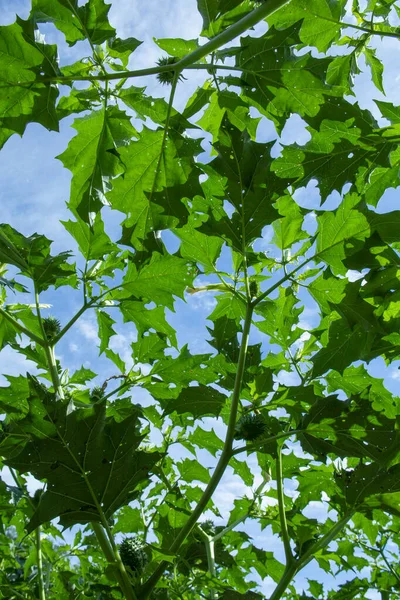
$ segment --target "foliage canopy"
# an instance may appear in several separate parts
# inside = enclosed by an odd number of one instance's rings
[[[371,83],[383,94],[383,66],[373,46],[377,39],[399,38],[399,8],[393,0],[353,1],[351,8],[345,0],[196,0],[203,21],[202,40],[158,39],[160,60],[144,69],[132,70],[140,40],[119,38],[108,18],[109,6],[102,0],[32,0],[30,18],[0,28],[0,146],[34,122],[56,132],[62,119],[73,118],[74,136],[58,158],[72,176],[68,206],[71,218],[63,224],[77,250],[52,254],[51,241],[39,233],[26,236],[7,224],[0,225],[0,350],[8,346],[37,365],[34,372],[10,377],[0,389],[0,453],[3,476],[9,468],[15,486],[0,480],[0,597],[72,600],[84,597],[100,599],[260,600],[269,584],[269,599],[361,599],[374,590],[385,600],[400,597],[399,547],[400,513],[399,399],[368,371],[368,363],[378,358],[387,366],[400,359],[400,211],[379,211],[379,203],[386,191],[399,185],[400,107],[377,99],[375,116],[357,104],[353,85],[363,63],[370,69]],[[56,349],[84,314],[96,314],[100,352],[112,363],[113,375],[105,378],[83,366],[71,374],[61,362]],[[183,299],[203,294],[216,296],[208,318],[208,353],[194,353],[187,345],[180,348],[170,316]],[[312,561],[326,572],[347,575],[334,590],[315,578],[299,591],[296,576]],[[91,49],[70,65],[41,32],[52,23],[69,45]],[[109,345],[121,324],[137,333],[131,348],[132,368]],[[205,76],[180,113],[174,102],[191,70]],[[233,474],[237,485],[231,513],[222,515],[215,494]],[[280,136],[293,126],[294,114],[304,124],[309,141],[284,145]],[[60,316],[63,297],[79,289],[84,302],[68,322]],[[152,97],[134,84],[137,77],[157,78],[168,97]],[[123,214],[120,237],[111,235],[103,207]],[[321,202],[303,203],[300,192],[314,182]],[[259,547],[249,534],[274,535],[275,548]],[[301,318],[305,307],[314,306],[318,325],[307,328]],[[33,495],[27,488],[30,475],[40,482],[41,489]],[[325,518],[310,516],[317,502],[327,510]],[[50,293],[55,300],[51,312],[42,297]]]

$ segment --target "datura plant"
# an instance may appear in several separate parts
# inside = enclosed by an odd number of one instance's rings
[[[192,2],[193,17],[204,23],[197,39],[154,39],[150,63],[139,69],[137,58],[140,40],[118,37],[105,0],[32,0],[28,17],[0,27],[0,144],[6,148],[32,124],[43,138],[73,124],[67,148],[56,157],[72,175],[68,199],[69,220],[62,221],[61,252],[40,231],[18,232],[12,223],[0,224],[0,346],[5,374],[0,389],[0,597],[11,599],[243,600],[400,598],[400,485],[399,400],[383,383],[400,359],[400,212],[397,208],[400,159],[400,107],[382,99],[362,109],[355,86],[362,69],[365,86],[381,98],[385,92],[379,45],[389,41],[392,55],[400,37],[398,4],[393,0],[197,0]],[[97,325],[99,358],[87,359],[89,347],[71,357],[71,347],[86,319]],[[124,18],[135,26],[145,5],[124,3]],[[8,375],[9,356],[28,361],[27,373]],[[165,19],[163,2],[155,2],[158,20]],[[76,368],[76,357],[83,355],[83,367]],[[116,342],[128,338],[128,351]],[[25,203],[25,212],[41,209]]]

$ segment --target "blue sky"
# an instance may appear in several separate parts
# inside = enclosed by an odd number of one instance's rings
[[[71,127],[71,118],[61,122],[60,133],[49,132],[34,123],[29,125],[22,139],[14,135],[1,152],[0,171],[0,195],[1,219],[26,234],[41,233],[54,240],[53,252],[75,248],[73,241],[59,221],[69,219],[65,204],[69,196],[70,174],[55,157],[62,152],[75,132]],[[136,69],[153,65],[162,53],[151,38],[174,37],[197,38],[201,29],[201,18],[197,12],[195,0],[149,0],[146,4],[128,0],[114,0],[110,12],[110,19],[120,38],[134,36],[144,42],[134,54],[129,66]],[[102,382],[108,376],[115,374],[115,367],[103,358],[98,359],[97,342],[97,327],[94,314],[86,314],[60,344],[56,352],[65,367],[73,371],[82,365],[102,373]],[[192,352],[209,352],[210,348],[206,342],[206,317],[215,302],[212,294],[201,294],[187,297],[187,302],[177,301],[175,314],[169,314],[172,325],[176,327],[180,346],[187,342]],[[379,99],[399,104],[400,99],[397,40],[387,38],[383,41],[376,39],[377,54],[385,63],[384,83],[386,98],[372,86],[368,70],[356,77],[356,98],[360,105],[378,115],[373,99]],[[60,291],[43,294],[42,301],[53,305],[51,312],[64,323],[80,307],[81,295],[62,288]],[[62,64],[71,63],[87,51],[82,41],[70,49],[53,26],[45,25],[43,29],[47,41],[58,43]],[[246,492],[242,483],[229,472],[215,498],[226,515],[235,498]],[[31,3],[27,0],[1,0],[0,24],[9,24],[15,20],[15,13],[25,19],[29,13]],[[388,368],[379,359],[370,365],[369,370],[373,375],[383,377],[388,388],[397,394],[400,389],[398,363]],[[0,353],[1,372],[14,375],[27,370],[33,372],[33,366],[7,348]],[[123,325],[118,321],[118,335],[112,339],[112,348],[130,361],[130,343],[135,340],[135,331],[132,325]],[[300,118],[294,116],[285,128],[281,138],[284,143],[304,143],[309,137]],[[190,95],[204,79],[204,75],[192,71],[176,96],[175,108],[181,109]],[[251,527],[257,544],[269,550],[277,548],[277,557],[282,558],[283,554],[279,545],[268,530],[262,533]],[[318,194],[313,183],[297,194],[297,200],[303,206],[310,208],[318,206]],[[107,229],[114,239],[118,239],[119,224],[122,216],[105,208],[104,215]],[[164,96],[165,90],[154,77],[135,81],[135,85],[147,85],[149,95]],[[316,309],[310,302],[303,312],[302,323],[303,329],[311,329],[318,321]],[[379,211],[392,210],[398,192],[388,191],[378,206]],[[260,126],[258,134],[260,141],[271,139],[273,130],[270,124],[265,123]],[[304,584],[306,575],[317,579],[318,568],[312,563],[298,578],[299,584]],[[329,198],[323,209],[330,210],[338,204],[339,197],[337,193]],[[264,238],[259,244],[258,249],[267,250],[271,232],[266,229]],[[314,505],[312,515],[324,517],[326,510],[322,505]],[[262,341],[261,333],[254,331],[251,343]],[[263,588],[267,594],[275,587],[269,582],[265,582]],[[295,383],[294,376],[285,375],[285,383]],[[138,398],[146,402],[146,392],[140,392]],[[172,250],[174,242],[171,238],[165,238]],[[260,483],[259,474],[255,481],[255,487]],[[292,488],[290,482],[286,482],[288,489]]]

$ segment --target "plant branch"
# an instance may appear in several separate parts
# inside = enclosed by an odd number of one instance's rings
[[[158,179],[166,145],[168,136],[169,124],[171,116],[173,106],[173,102],[180,74],[180,70],[174,70],[174,75],[169,99],[167,112],[162,141],[159,155],[155,172],[152,186],[151,191],[149,197],[149,202],[151,202],[155,191],[157,186]]]
[[[215,558],[215,546],[214,539],[210,538],[207,535],[207,539],[204,539],[205,546],[207,558],[208,571],[212,578],[216,577]],[[218,596],[215,589],[210,588],[210,600],[214,600],[218,598]]]
[[[253,311],[252,305],[248,303],[243,329],[242,338],[232,398],[231,407],[227,431],[223,449],[213,474],[197,505],[186,523],[180,531],[169,550],[172,553],[176,553],[179,549],[196,524],[199,518],[204,511],[225,472],[231,457],[238,409],[239,404],[246,358]],[[163,560],[142,587],[140,594],[140,599],[145,600],[149,595],[156,584],[163,574],[169,563]]]
[[[44,583],[43,572],[43,564],[41,542],[41,529],[39,525],[35,531],[35,535],[37,558],[38,585],[39,597],[40,600],[46,600],[46,596]]]
[[[44,582],[43,573],[43,556],[41,542],[41,529],[39,525],[35,530],[35,541],[37,556],[38,587],[39,595],[39,600],[46,600],[45,586]],[[36,508],[32,499],[28,493],[25,493],[25,488],[20,476],[12,467],[8,467],[11,475],[18,488],[23,492],[26,498],[28,503],[34,511]]]
[[[389,31],[387,32],[377,30],[370,26],[370,28],[341,21],[325,16],[318,15],[309,11],[312,16],[317,18],[323,20],[337,24],[344,28],[348,27],[354,29],[367,33],[371,35],[378,35],[386,37],[393,37],[399,39],[400,35],[399,33]]]
[[[42,346],[46,345],[45,344],[44,340],[37,336],[32,332],[21,324],[11,315],[4,309],[0,307],[0,316],[1,316],[15,327],[20,333],[24,334],[34,342]]]
[[[54,344],[56,344],[69,330],[75,323],[84,313],[88,309],[96,302],[97,302],[101,296],[92,299],[89,303],[83,305],[64,327],[58,335],[54,339]]]
[[[358,543],[363,546],[370,551],[376,552],[376,553],[380,555],[389,570],[400,584],[400,577],[398,573],[394,570],[386,556],[384,552],[384,548],[387,542],[386,542],[384,546],[380,548],[372,547],[358,540]]]
[[[117,562],[115,554],[109,540],[105,534],[104,528],[102,527],[100,523],[92,522],[91,524],[103,553],[108,563],[115,567],[115,575],[126,600],[137,600],[135,595],[127,573],[123,564],[121,563],[126,575],[125,578],[117,566]],[[120,556],[118,561],[121,561]]]
[[[121,589],[125,596],[126,600],[137,600],[128,575],[120,557],[106,518],[86,473],[83,470],[81,465],[70,448],[65,442],[57,429],[57,433],[68,452],[82,474],[82,477],[92,497],[102,524],[96,523],[92,523],[95,532],[98,540],[108,561],[116,568],[116,575]],[[56,396],[60,399],[64,399],[64,393],[59,378],[55,356],[55,350],[54,341],[50,344],[46,339],[45,344],[45,348],[48,366]],[[35,290],[35,296],[37,307],[39,306],[39,296]],[[38,317],[43,327],[40,317],[40,309],[38,309]],[[110,549],[112,554],[112,559],[109,551]]]
[[[265,473],[262,481],[254,493],[253,499],[246,514],[236,520],[221,531],[213,537],[213,541],[216,542],[229,532],[231,531],[241,523],[246,520],[248,516],[250,516],[251,511],[255,503],[259,498],[266,485],[270,480],[270,475],[267,473]]]
[[[381,549],[380,548],[379,553],[389,570],[393,575],[396,579],[399,584],[400,582],[400,578],[399,574],[395,571],[384,553],[383,549]]]
[[[305,553],[297,559],[286,565],[286,568],[284,573],[276,588],[268,600],[280,600],[284,594],[288,586],[296,574],[314,557],[317,552],[328,545],[334,539],[347,523],[353,515],[354,511],[348,513],[334,525],[328,533],[311,545]]]
[[[286,566],[284,573],[277,586],[272,594],[268,600],[280,600],[285,592],[288,586],[292,580],[295,575],[297,571],[295,562],[290,563],[292,564]]]
[[[289,356],[290,360],[296,371],[300,379],[302,384],[304,384],[305,380],[305,379],[301,371],[300,370],[296,360],[293,356],[291,351],[289,347],[287,349]]]
[[[234,455],[239,454],[245,451],[249,452],[253,451],[257,451],[263,444],[267,444],[271,442],[279,439],[291,437],[291,436],[299,433],[303,433],[303,429],[297,429],[295,430],[291,430],[287,432],[283,432],[274,436],[265,439],[261,439],[257,445],[248,445],[237,448],[233,450],[232,454]]]
[[[318,540],[308,548],[306,552],[298,559],[298,566],[297,571],[303,568],[314,556],[318,551],[326,547],[329,543],[335,539],[338,534],[345,526],[351,518],[356,511],[352,510],[339,520],[323,537]]]
[[[280,287],[284,283],[288,280],[292,278],[293,275],[300,270],[310,262],[316,258],[319,254],[315,254],[307,259],[292,271],[284,276],[259,296],[255,299],[252,303],[254,307],[267,297],[274,291]]]
[[[278,504],[281,528],[281,531],[284,547],[286,562],[286,566],[289,566],[293,561],[293,556],[290,544],[290,538],[287,525],[285,505],[284,494],[284,490],[282,468],[282,455],[281,448],[278,448],[276,462],[276,470],[277,488]]]
[[[192,64],[200,60],[234,39],[290,2],[290,0],[268,0],[258,8],[252,11],[244,17],[223,31],[208,42],[177,62],[175,66],[180,69]]]

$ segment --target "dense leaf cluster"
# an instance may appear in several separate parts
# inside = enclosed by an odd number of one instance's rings
[[[379,358],[383,371],[400,358],[400,216],[392,189],[399,185],[400,107],[377,99],[374,114],[358,105],[353,82],[365,64],[371,75],[371,86],[384,93],[383,67],[375,44],[400,38],[399,9],[394,0],[353,1],[351,6],[344,0],[196,0],[203,21],[202,40],[155,39],[161,53],[157,64],[133,71],[138,39],[120,39],[108,18],[110,6],[102,0],[32,0],[30,16],[0,28],[0,146],[35,122],[55,132],[64,118],[73,117],[74,136],[58,158],[72,176],[68,206],[71,218],[62,224],[78,251],[52,254],[51,241],[39,233],[24,236],[10,224],[0,224],[0,350],[7,347],[35,364],[35,373],[7,377],[0,391],[0,508],[0,598],[78,599],[175,599],[269,600],[311,598],[329,600],[361,599],[373,591],[390,600],[400,595],[399,546],[400,511],[399,401],[371,371],[371,362]],[[87,313],[97,318],[99,355],[108,360],[109,372],[97,374],[85,366],[70,373],[66,353],[56,351]],[[179,343],[172,313],[184,316],[184,302],[203,297],[214,299],[206,322],[207,353]],[[132,367],[111,347],[123,325],[136,332],[129,350]],[[329,575],[345,574],[339,585],[319,575],[303,588],[296,577],[311,562]],[[71,64],[42,33],[51,23],[78,58]],[[192,70],[204,79],[180,112],[174,107]],[[79,290],[83,302],[67,319],[57,311],[67,294]],[[148,77],[166,85],[156,98],[134,83],[137,77]],[[285,144],[282,139],[297,119],[308,141]],[[111,235],[106,216],[111,210],[122,216],[120,235]],[[231,479],[235,483],[230,509],[219,503]],[[35,497],[27,491],[31,475],[42,489]],[[380,200],[393,197],[393,211],[382,212]],[[312,325],[304,319],[305,308],[314,310]],[[78,57],[84,40],[91,54]],[[47,310],[49,293],[54,317]],[[305,188],[311,199],[301,201]]]

